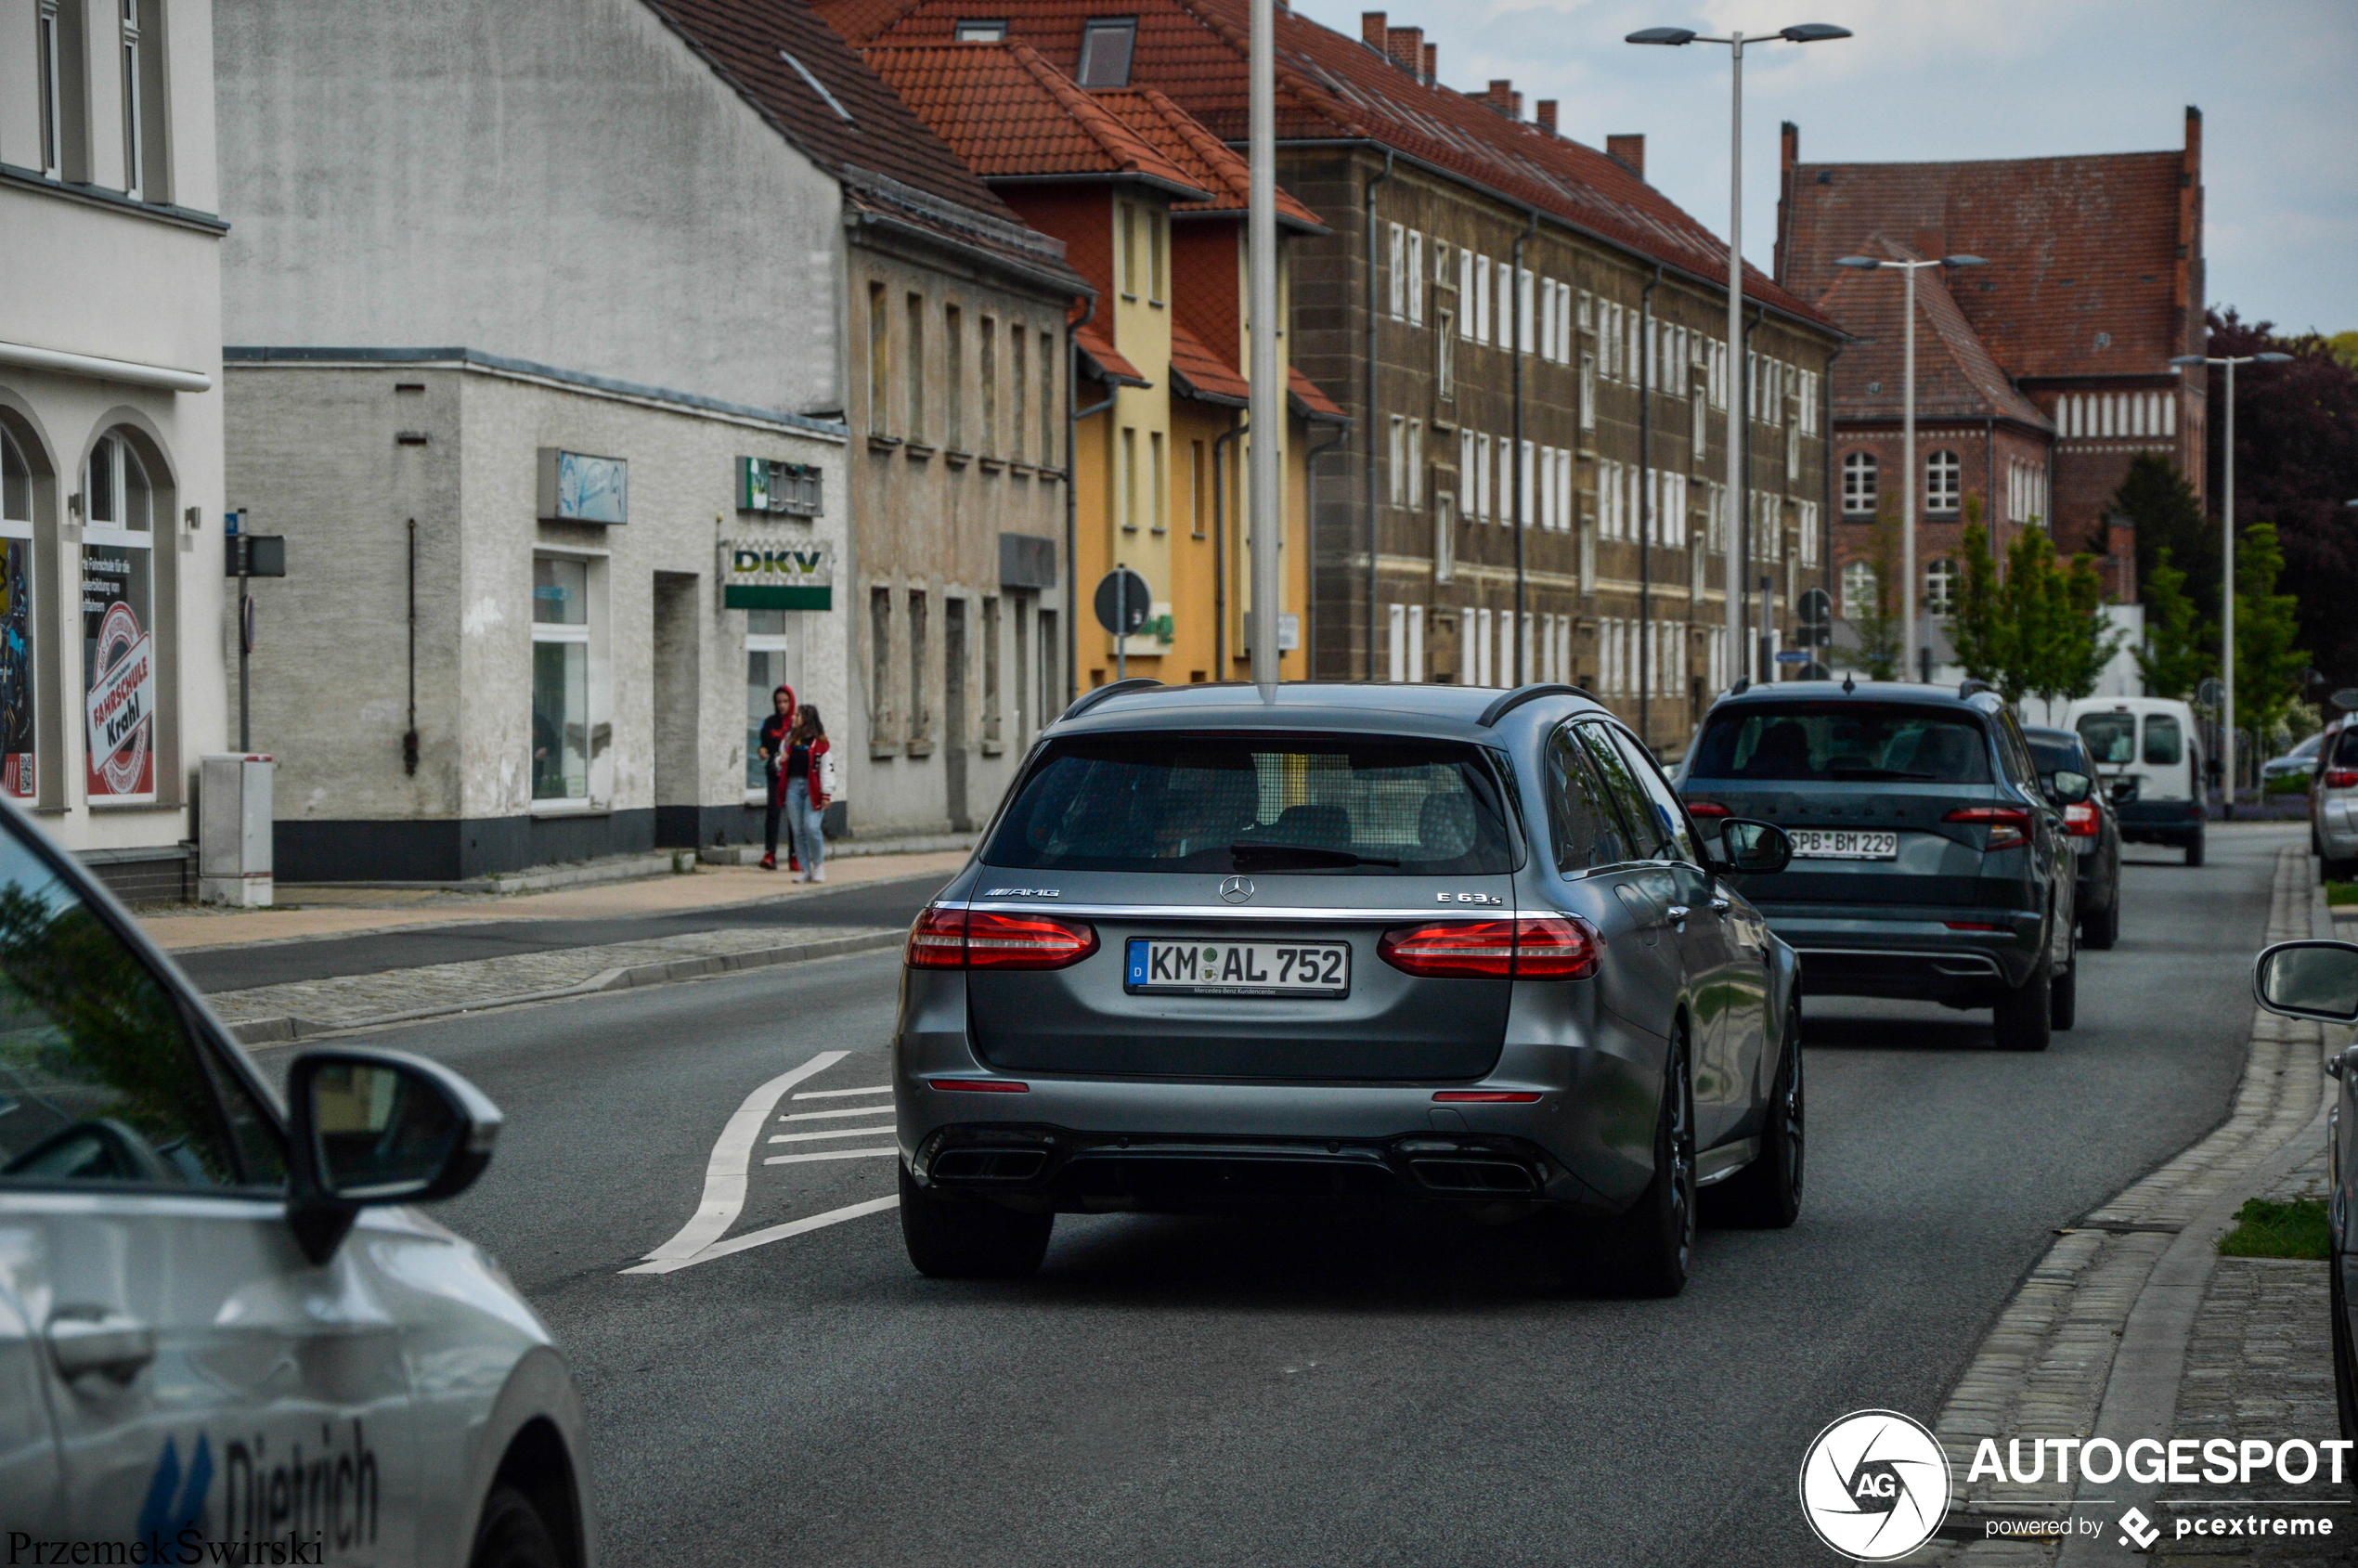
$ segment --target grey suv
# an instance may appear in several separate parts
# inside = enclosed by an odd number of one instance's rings
[[[912,927],[894,1045],[902,1226],[912,1262],[927,1275],[1020,1276],[1038,1267],[1056,1212],[1218,1211],[1269,1202],[1366,1199],[1456,1205],[1490,1223],[1553,1212],[1629,1291],[1670,1295],[1684,1284],[1701,1188],[1735,1223],[1789,1225],[1801,1203],[1803,1117],[1796,963],[1731,880],[1782,866],[1784,836],[1764,823],[1729,823],[1707,850],[1652,758],[1606,711],[1573,688],[1316,685],[1160,687],[1134,681],[1088,693],[1041,736],[975,856]]]

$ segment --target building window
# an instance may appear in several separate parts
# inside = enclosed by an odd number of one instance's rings
[[[1136,18],[1094,19],[1085,26],[1076,75],[1079,86],[1090,89],[1117,89],[1128,86],[1136,27]]]
[[[868,377],[870,430],[882,434],[888,430],[891,357],[886,286],[879,281],[869,285]]]
[[[1445,584],[1454,580],[1454,540],[1457,511],[1455,495],[1448,491],[1437,491],[1434,496],[1432,552],[1435,583]]]
[[[963,314],[959,305],[945,305],[944,317],[944,381],[945,444],[952,451],[965,450]]]
[[[998,454],[997,404],[997,341],[996,323],[992,317],[985,316],[979,318],[978,379],[980,422],[977,450],[987,457]]]
[[[1491,438],[1486,434],[1478,434],[1475,439],[1475,464],[1472,474],[1474,499],[1473,515],[1485,522],[1493,518],[1492,489]]]
[[[1878,592],[1875,568],[1871,563],[1861,560],[1849,563],[1843,568],[1841,578],[1844,616],[1853,621],[1878,614]]]
[[[1492,343],[1491,301],[1491,257],[1477,254],[1474,259],[1474,288],[1469,313],[1473,321],[1472,335],[1475,341],[1484,343]]]
[[[1598,360],[1594,353],[1584,353],[1580,359],[1578,395],[1578,426],[1585,431],[1594,431],[1597,424],[1597,395]]]
[[[1477,292],[1474,253],[1460,246],[1457,252],[1458,314],[1458,332],[1471,339],[1475,336],[1475,304]]]
[[[1138,526],[1136,430],[1133,427],[1123,427],[1120,433],[1119,473],[1117,476],[1120,525],[1126,530],[1134,530]]]
[[[1394,320],[1404,319],[1406,312],[1407,278],[1406,255],[1406,231],[1403,225],[1395,222],[1388,225],[1390,266],[1388,269],[1387,285],[1389,315]]]
[[[1168,525],[1168,495],[1169,486],[1166,466],[1165,434],[1160,431],[1148,433],[1150,518],[1152,531],[1157,534],[1166,533]]]
[[[911,292],[906,296],[907,339],[904,346],[907,378],[907,438],[913,442],[922,442],[926,432],[924,349],[926,302],[922,293]]]
[[[1406,497],[1406,471],[1405,447],[1406,421],[1403,416],[1393,415],[1389,417],[1387,463],[1390,505],[1397,506],[1405,504]]]
[[[1699,462],[1706,456],[1708,420],[1705,391],[1698,385],[1691,394],[1691,459]]]
[[[1878,462],[1873,453],[1855,451],[1846,455],[1843,460],[1843,510],[1847,516],[1870,515],[1875,511],[1878,498]]]
[[[65,131],[63,110],[60,22],[56,0],[41,0],[36,21],[36,67],[42,173],[52,180],[61,177]]]
[[[0,793],[19,799],[32,797],[36,784],[34,706],[41,645],[36,640],[30,594],[33,579],[32,470],[11,433],[0,426]]]
[[[1437,395],[1444,399],[1453,399],[1455,395],[1454,346],[1457,335],[1456,327],[1457,313],[1450,307],[1440,307],[1437,311],[1436,355]]]
[[[531,778],[534,801],[588,801],[591,798],[590,766],[597,747],[591,711],[591,609],[590,600],[590,563],[584,559],[540,555],[534,558]]]
[[[759,755],[761,726],[774,711],[773,693],[778,686],[796,687],[799,677],[796,612],[782,610],[751,610],[746,612],[745,746],[745,788],[749,801],[764,799],[768,786],[767,768]]]
[[[1424,259],[1423,238],[1418,230],[1409,229],[1406,238],[1408,266],[1406,290],[1407,318],[1410,324],[1422,326],[1424,318]]]
[[[1044,468],[1055,468],[1056,455],[1055,434],[1057,421],[1056,415],[1056,341],[1052,333],[1043,330],[1036,334],[1040,373],[1040,463]]]
[[[1953,513],[1961,509],[1961,462],[1956,451],[1944,449],[1933,453],[1927,458],[1925,467],[1925,512],[1935,513]]]
[[[871,673],[869,684],[872,743],[884,744],[892,741],[892,715],[889,707],[892,607],[890,588],[875,587],[871,591]]]
[[[1001,601],[996,596],[985,596],[981,605],[981,630],[983,675],[983,740],[997,745],[1002,739],[1001,658],[1000,639]]]
[[[1800,473],[1801,431],[1797,421],[1787,424],[1784,464],[1786,480],[1790,483],[1798,480]]]
[[[1148,248],[1147,293],[1150,304],[1162,305],[1168,297],[1167,253],[1167,214],[1150,210],[1147,214]]]
[[[1954,614],[1959,570],[1954,561],[1944,558],[1930,563],[1925,570],[1925,608],[1928,614],[1942,616]]]
[[[907,601],[909,633],[908,739],[913,743],[927,738],[930,725],[926,674],[928,610],[926,591],[921,589],[909,590]]]
[[[87,790],[91,799],[153,799],[156,786],[153,504],[149,475],[120,429],[95,442],[84,473],[84,527],[82,583],[88,726]]]
[[[1005,40],[1008,23],[1004,19],[969,19],[958,21],[954,31],[954,39],[959,42],[997,43]]]
[[[1008,450],[1014,460],[1022,461],[1027,450],[1027,404],[1029,389],[1026,358],[1026,342],[1024,329],[1018,324],[1010,324],[1008,337],[1009,359],[1009,400],[1010,428]]]
[[[1407,423],[1406,473],[1406,504],[1412,509],[1422,505],[1422,457],[1423,421],[1412,418]]]
[[[142,72],[140,65],[140,35],[137,0],[121,0],[122,91],[125,194],[135,201],[142,198]]]

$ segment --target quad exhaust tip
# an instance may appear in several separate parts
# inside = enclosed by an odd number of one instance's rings
[[[1494,1160],[1445,1159],[1412,1159],[1409,1171],[1427,1187],[1439,1192],[1490,1196],[1530,1196],[1538,1193],[1539,1185],[1530,1169],[1515,1162]]]
[[[944,1150],[936,1156],[929,1166],[929,1175],[934,1182],[1018,1183],[1034,1179],[1043,1169],[1047,1160],[1046,1151],[1034,1148],[1003,1148],[964,1147]]]

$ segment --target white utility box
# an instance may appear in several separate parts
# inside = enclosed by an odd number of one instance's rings
[[[204,755],[201,762],[199,843],[201,902],[240,907],[266,907],[273,904],[273,855],[272,758],[251,754]]]

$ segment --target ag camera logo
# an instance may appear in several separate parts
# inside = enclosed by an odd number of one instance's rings
[[[1870,1409],[1852,1413],[1831,1423],[1811,1442],[1802,1465],[1798,1490],[1804,1512],[1814,1532],[1833,1551],[1858,1562],[1879,1562],[1904,1557],[1932,1536],[1939,1528],[1950,1503],[1950,1475],[1946,1455],[1930,1432],[1912,1419],[1890,1410]]]

